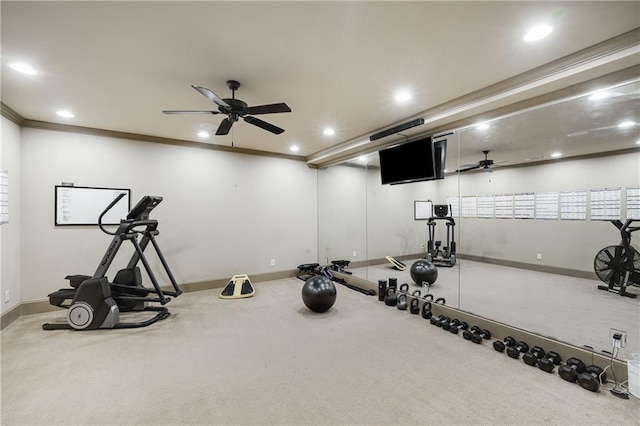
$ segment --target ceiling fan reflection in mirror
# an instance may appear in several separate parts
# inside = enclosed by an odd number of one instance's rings
[[[235,91],[240,87],[240,83],[235,80],[227,80],[227,85],[232,92],[232,97],[223,99],[218,96],[211,90],[201,86],[193,85],[191,86],[218,106],[218,110],[163,110],[162,112],[166,114],[224,114],[228,116],[220,123],[215,135],[227,135],[233,124],[241,118],[246,122],[275,134],[281,134],[285,130],[274,125],[255,117],[253,115],[292,112],[287,103],[278,103],[255,106],[250,106],[242,100],[235,98]]]
[[[498,164],[503,162],[497,163],[490,159],[488,159],[489,150],[485,150],[481,152],[483,152],[485,157],[484,159],[477,162],[478,163],[467,164],[461,165],[460,169],[456,170],[457,173],[461,173],[469,171],[474,170],[480,169],[487,172],[492,172],[494,167]]]

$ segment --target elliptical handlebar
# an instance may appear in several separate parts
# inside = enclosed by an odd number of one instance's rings
[[[111,232],[106,229],[102,223],[102,219],[104,215],[120,201],[126,194],[125,192],[118,194],[118,195],[105,209],[99,216],[98,219],[98,224],[102,232],[103,232],[109,235],[116,235],[116,233],[115,232]]]

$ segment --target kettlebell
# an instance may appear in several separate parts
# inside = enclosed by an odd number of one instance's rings
[[[385,304],[388,306],[396,306],[398,301],[396,293],[394,287],[389,287],[386,292],[385,299]]]
[[[424,297],[425,300],[429,302],[433,302],[434,298],[435,297],[431,294],[425,294]]]
[[[399,293],[408,293],[409,289],[409,285],[408,283],[404,283],[400,285]]]
[[[444,305],[446,304],[446,301],[444,297],[440,297],[435,300],[435,304],[436,303]]]
[[[419,305],[419,299],[415,298],[413,298],[410,303],[409,309],[410,313],[416,315],[418,314],[420,310]]]
[[[431,306],[431,302],[426,300],[422,308],[422,318],[427,319],[433,318],[432,317]]]
[[[407,308],[407,294],[403,293],[404,294],[400,294],[397,299],[397,309],[402,310],[406,310]]]
[[[414,290],[412,293],[412,297],[416,298],[420,298],[421,296],[421,291],[419,290]]]

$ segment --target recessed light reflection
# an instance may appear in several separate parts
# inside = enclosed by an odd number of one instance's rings
[[[617,127],[622,128],[626,128],[633,127],[636,123],[632,121],[625,121],[618,124]]]
[[[33,75],[37,74],[37,72],[34,68],[27,64],[23,63],[10,63],[9,67],[18,72],[29,75]]]
[[[66,118],[73,118],[75,115],[71,112],[67,110],[60,110],[55,113],[58,115],[58,116]]]
[[[554,152],[550,154],[550,157],[555,158],[561,157],[562,155],[562,153],[560,152]]]
[[[591,101],[595,101],[607,98],[611,96],[611,93],[607,91],[600,91],[592,94],[588,99]]]
[[[541,24],[530,28],[523,38],[525,42],[532,42],[540,40],[544,38],[550,34],[554,29],[550,26],[545,24]]]
[[[199,131],[197,135],[198,135],[198,137],[205,139],[210,137],[210,134],[206,131]]]
[[[476,129],[481,130],[487,130],[490,126],[490,124],[486,123],[481,123],[476,126]]]
[[[323,130],[323,134],[327,136],[330,136],[335,135],[335,130],[331,128],[327,128]]]
[[[298,146],[294,145],[290,146],[289,150],[292,152],[299,152],[300,148]]]
[[[409,92],[405,91],[399,91],[401,92],[397,92],[394,99],[398,102],[405,102],[411,99],[411,95]]]

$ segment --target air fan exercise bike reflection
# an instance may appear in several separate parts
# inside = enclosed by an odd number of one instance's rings
[[[640,255],[636,249],[631,245],[631,234],[636,231],[640,230],[640,226],[632,226],[633,222],[640,222],[640,220],[633,219],[629,219],[624,223],[619,220],[613,220],[610,222],[620,230],[621,238],[620,244],[606,247],[600,250],[597,254],[594,260],[594,268],[596,273],[600,280],[607,284],[607,286],[599,285],[598,289],[607,291],[631,298],[636,298],[637,294],[627,292],[628,285],[640,287]]]
[[[150,306],[150,302],[164,305],[172,299],[168,296],[178,297],[182,292],[176,282],[155,238],[158,233],[158,222],[149,218],[149,213],[162,201],[162,197],[152,196],[144,196],[128,213],[126,219],[122,219],[116,231],[112,233],[103,227],[102,218],[126,194],[122,193],[117,196],[98,217],[98,225],[103,232],[113,237],[93,276],[81,275],[70,275],[64,278],[69,280],[72,288],[61,289],[48,295],[50,304],[67,309],[67,323],[48,323],[41,326],[45,330],[74,329],[79,330],[144,327],[166,318],[171,314],[165,306]],[[143,252],[150,241],[173,287],[173,291],[162,290]],[[111,283],[107,280],[106,274],[119,249],[124,241],[130,241],[135,250],[126,268],[119,270]],[[136,322],[120,322],[120,312],[151,312],[156,314],[148,319]],[[138,262],[142,262],[154,288],[144,287]],[[143,237],[138,241],[139,236]]]

